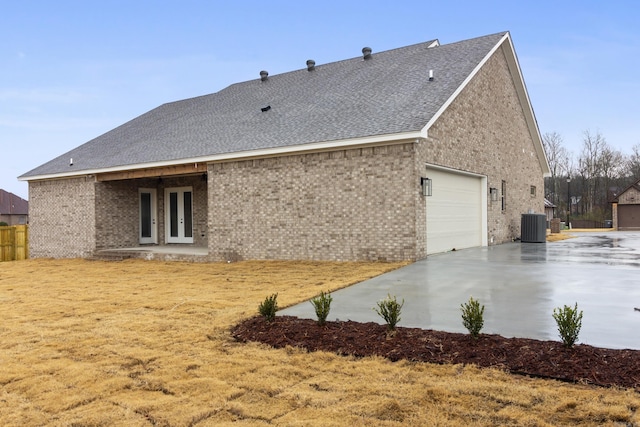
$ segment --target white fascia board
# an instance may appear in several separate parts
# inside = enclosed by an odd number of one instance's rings
[[[290,155],[302,153],[380,145],[391,143],[399,143],[426,138],[426,133],[422,131],[409,132],[366,137],[296,145],[281,147],[235,152],[158,162],[153,162],[94,169],[87,169],[69,172],[19,177],[19,181],[31,181],[66,178],[132,170],[156,168],[193,163],[205,163],[265,157],[271,157],[283,155]]]
[[[507,34],[508,48],[506,56],[508,65],[511,71],[511,75],[517,79],[514,82],[531,136],[534,142],[536,153],[539,159],[542,170],[545,177],[551,176],[550,169],[535,115],[528,93],[524,79],[514,47],[508,32]]]
[[[433,125],[456,98],[475,76],[496,51],[502,47],[505,41],[508,41],[508,50],[504,53],[512,75],[515,77],[514,83],[525,117],[530,134],[534,142],[536,152],[545,177],[550,176],[550,169],[542,143],[542,141],[537,123],[526,88],[524,81],[510,36],[508,31],[502,38],[488,53],[450,97],[433,116],[421,131],[427,136],[429,128]]]
[[[440,108],[432,117],[423,129],[423,132],[427,133],[429,128],[435,123],[462,91],[476,75],[479,71],[500,46],[504,40],[508,36],[508,32],[491,50],[479,63],[474,69],[454,92],[443,104]]]
[[[487,178],[487,174],[481,174],[463,170],[429,163],[426,163],[425,166],[426,169],[433,169],[444,172],[473,177],[478,178]]]

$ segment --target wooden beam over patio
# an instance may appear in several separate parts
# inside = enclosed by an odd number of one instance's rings
[[[101,173],[96,175],[96,181],[109,181],[157,177],[203,174],[207,172],[207,167],[206,163],[190,163],[188,164],[177,165],[155,168],[148,168],[113,172]]]

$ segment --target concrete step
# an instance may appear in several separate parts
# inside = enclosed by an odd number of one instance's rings
[[[94,261],[121,261],[132,258],[133,254],[127,252],[115,251],[97,251],[90,257],[86,258],[87,260]]]

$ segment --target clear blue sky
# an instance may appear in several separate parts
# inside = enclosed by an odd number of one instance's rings
[[[569,150],[579,152],[584,130],[599,131],[610,145],[626,153],[640,141],[640,4],[635,1],[471,1],[276,1],[204,1],[186,0],[174,1],[0,0],[0,187],[27,199],[27,183],[17,181],[17,176],[145,112],[167,102],[215,92],[235,82],[258,78],[264,68],[272,75],[305,67],[305,61],[312,58],[319,64],[360,56],[362,47],[369,46],[377,52],[437,38],[444,44],[506,30],[510,30],[541,132],[559,132]]]

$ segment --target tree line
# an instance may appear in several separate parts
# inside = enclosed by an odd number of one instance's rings
[[[611,147],[601,133],[587,130],[583,134],[581,151],[577,154],[566,149],[561,135],[556,132],[544,133],[542,140],[552,176],[545,178],[545,197],[556,206],[556,216],[565,219],[568,213],[572,219],[580,219],[600,221],[611,219],[611,203],[619,193],[640,179],[640,144],[633,145],[630,153],[624,153]]]

